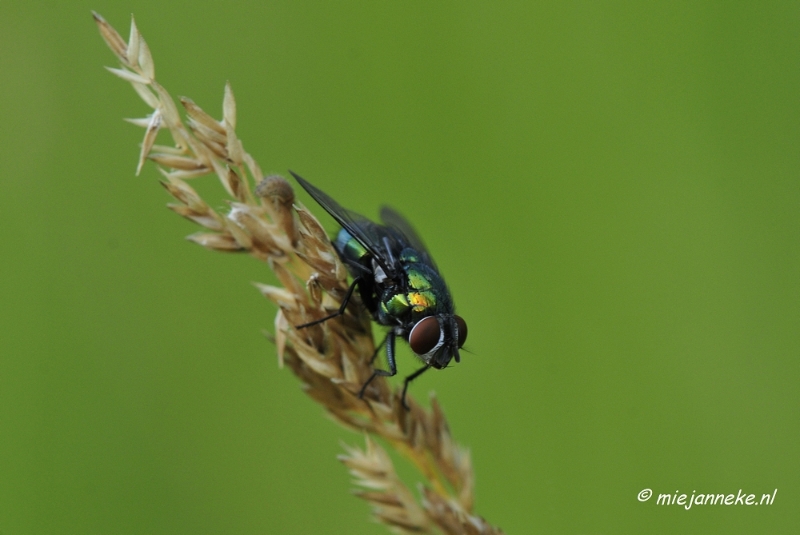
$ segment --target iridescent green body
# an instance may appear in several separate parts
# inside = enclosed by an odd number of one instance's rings
[[[405,378],[401,400],[406,408],[405,397],[409,382],[430,368],[443,369],[453,360],[460,362],[459,350],[467,338],[467,327],[464,319],[455,314],[453,302],[448,289],[430,254],[410,224],[400,214],[385,206],[381,211],[381,225],[341,206],[326,194],[296,174],[292,173],[300,185],[342,226],[334,242],[334,247],[353,278],[337,312],[296,327],[300,329],[319,324],[344,314],[351,297],[356,287],[365,307],[379,324],[389,327],[384,340],[379,347],[385,345],[388,370],[374,369],[372,376],[362,385],[358,397],[363,397],[369,384],[377,376],[395,376],[397,369],[395,359],[395,342],[398,337],[407,342],[416,356],[424,362],[424,366]]]
[[[409,322],[415,322],[425,317],[438,314],[453,314],[452,300],[445,284],[438,272],[422,262],[418,252],[411,248],[406,247],[394,253],[403,276],[399,285],[367,284],[372,288],[360,288],[362,299],[380,324],[392,326]],[[353,265],[362,266],[367,269],[374,268],[370,264],[372,258],[368,250],[345,229],[340,229],[334,244],[335,248],[354,276],[358,275],[361,269]]]

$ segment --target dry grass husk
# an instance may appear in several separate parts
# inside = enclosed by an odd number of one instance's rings
[[[186,116],[183,120],[170,94],[156,82],[153,58],[133,19],[127,43],[100,15],[93,15],[103,38],[119,60],[121,67],[107,69],[130,84],[153,112],[145,118],[128,120],[146,129],[137,166],[137,175],[147,159],[155,162],[163,176],[162,184],[177,202],[167,207],[206,229],[187,238],[215,251],[247,253],[269,264],[282,286],[255,284],[259,291],[279,307],[275,320],[275,336],[280,366],[287,365],[301,380],[304,391],[342,425],[366,434],[366,449],[350,448],[338,458],[348,467],[361,489],[355,494],[369,502],[376,518],[400,533],[491,534],[503,533],[472,513],[474,480],[469,452],[453,442],[443,411],[434,396],[428,411],[408,395],[409,411],[402,407],[399,389],[392,389],[382,376],[374,379],[361,400],[357,392],[373,371],[368,363],[375,350],[368,312],[362,307],[350,307],[340,321],[331,321],[299,331],[293,327],[322,317],[337,309],[348,286],[347,274],[322,226],[310,212],[297,204],[290,184],[280,176],[266,177],[236,135],[236,102],[229,83],[224,90],[222,120],[214,119],[188,98],[179,99]],[[415,464],[425,478],[418,499],[396,475],[391,458],[370,436],[377,436]],[[226,212],[215,211],[189,184],[190,179],[216,174],[230,198]],[[159,130],[168,129],[175,146],[155,145]]]

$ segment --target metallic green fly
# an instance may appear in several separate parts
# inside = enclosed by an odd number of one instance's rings
[[[326,194],[298,175],[290,171],[298,182],[342,227],[333,243],[334,247],[353,279],[339,310],[331,315],[296,327],[303,328],[318,324],[343,314],[356,287],[364,304],[376,322],[390,328],[378,348],[385,344],[389,370],[376,369],[360,390],[359,397],[363,397],[366,388],[376,376],[396,376],[395,342],[398,337],[408,342],[413,352],[424,362],[424,366],[405,378],[402,394],[402,403],[408,409],[405,399],[409,382],[431,368],[444,369],[452,359],[460,363],[459,350],[467,339],[467,326],[464,320],[456,314],[452,297],[439,271],[420,238],[407,221],[391,208],[383,207],[380,212],[382,225],[344,208]]]

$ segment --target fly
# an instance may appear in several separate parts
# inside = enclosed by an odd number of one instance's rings
[[[389,370],[376,369],[360,389],[359,398],[363,397],[367,387],[377,376],[396,376],[395,342],[398,337],[406,341],[424,366],[405,378],[401,399],[404,406],[408,410],[405,398],[409,383],[430,368],[443,369],[453,360],[460,362],[459,350],[467,339],[467,325],[461,317],[456,315],[451,295],[437,267],[422,241],[407,220],[390,208],[382,207],[380,214],[382,224],[376,223],[339,205],[336,201],[295,173],[290,171],[298,182],[342,227],[332,244],[353,279],[338,311],[328,316],[296,327],[300,329],[321,323],[343,314],[354,291],[357,287],[363,303],[376,322],[390,328],[378,348],[384,345]]]

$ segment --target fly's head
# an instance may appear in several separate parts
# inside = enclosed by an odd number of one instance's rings
[[[465,321],[459,315],[439,314],[422,318],[410,330],[408,340],[411,348],[424,362],[437,369],[444,369],[454,357],[456,362],[460,362],[459,350],[465,342],[467,337],[467,327]]]

